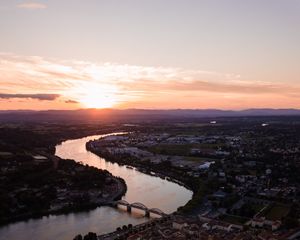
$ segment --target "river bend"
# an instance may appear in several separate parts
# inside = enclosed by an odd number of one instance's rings
[[[75,161],[102,169],[106,169],[114,175],[122,178],[126,181],[127,187],[127,192],[123,199],[131,203],[136,202],[140,202],[150,208],[158,208],[167,213],[174,212],[180,206],[185,205],[187,201],[191,199],[192,195],[191,191],[175,183],[153,176],[147,175],[136,170],[121,166],[116,163],[111,163],[86,150],[86,142],[106,136],[107,135],[95,135],[78,139],[65,141],[56,146],[56,155],[63,159],[74,159]],[[122,210],[109,207],[99,207],[95,209],[87,212],[72,213],[61,215],[51,215],[36,219],[31,219],[10,224],[0,228],[0,239],[35,240],[51,240],[55,239],[64,240],[71,240],[76,235],[80,233],[85,234],[91,231],[99,234],[113,231],[119,226],[130,223],[134,225],[147,221],[143,216],[142,212],[134,211],[130,214]]]

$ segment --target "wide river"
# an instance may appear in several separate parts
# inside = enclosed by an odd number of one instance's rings
[[[126,168],[115,163],[111,163],[86,150],[86,142],[102,137],[107,135],[96,135],[78,139],[65,141],[61,144],[56,146],[56,155],[64,159],[74,159],[75,161],[102,169],[106,169],[114,175],[119,176],[125,180],[128,188],[126,195],[122,198],[131,203],[136,202],[140,202],[150,208],[158,208],[167,213],[171,213],[191,199],[192,195],[191,191],[172,182],[154,176],[150,176],[133,169]],[[72,213],[61,215],[52,215],[30,220],[13,223],[0,228],[0,240],[4,239],[17,240],[72,240],[78,233],[85,234],[91,231],[99,234],[113,231],[119,226],[130,223],[134,225],[147,221],[139,210],[135,210],[130,214],[121,209],[116,209],[109,207],[100,207],[87,212]]]

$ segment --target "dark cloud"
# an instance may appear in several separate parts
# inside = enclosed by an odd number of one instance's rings
[[[52,101],[56,99],[61,96],[58,94],[14,94],[0,93],[0,99],[10,99],[15,98],[28,99],[28,98],[32,99],[43,100]]]
[[[68,100],[64,102],[66,103],[75,104],[80,103],[78,101],[72,100]]]

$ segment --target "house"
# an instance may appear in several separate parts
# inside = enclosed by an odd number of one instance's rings
[[[216,191],[215,194],[214,192],[212,196],[216,198],[224,198],[228,195],[226,193],[221,190]]]
[[[257,227],[261,228],[266,227],[270,227],[272,231],[275,231],[279,229],[282,223],[279,220],[275,221],[269,220],[264,217],[255,217],[250,221],[250,225],[253,227]]]
[[[172,222],[172,227],[175,229],[181,230],[183,228],[189,225],[182,219],[177,219]]]
[[[255,228],[256,227],[260,227],[261,229],[264,225],[264,223],[265,219],[261,218],[253,218],[250,223],[251,226]]]
[[[216,221],[214,220],[208,223],[207,224],[207,228],[213,230],[220,230],[228,232],[232,231],[231,230],[231,226],[232,228],[231,224],[224,222],[220,221]]]

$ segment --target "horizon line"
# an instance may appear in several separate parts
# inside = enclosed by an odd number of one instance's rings
[[[226,111],[239,112],[251,110],[278,110],[276,111],[283,110],[293,110],[300,111],[300,108],[257,108],[253,107],[255,108],[234,109],[230,109],[212,108],[160,108],[110,108],[88,108],[68,109],[39,109],[41,110],[33,109],[4,109],[0,110],[0,112],[29,112],[35,112],[56,111],[74,111],[93,110],[97,111],[104,110],[109,110],[124,111],[133,110],[154,111],[188,111],[205,111],[209,110],[216,111]]]

